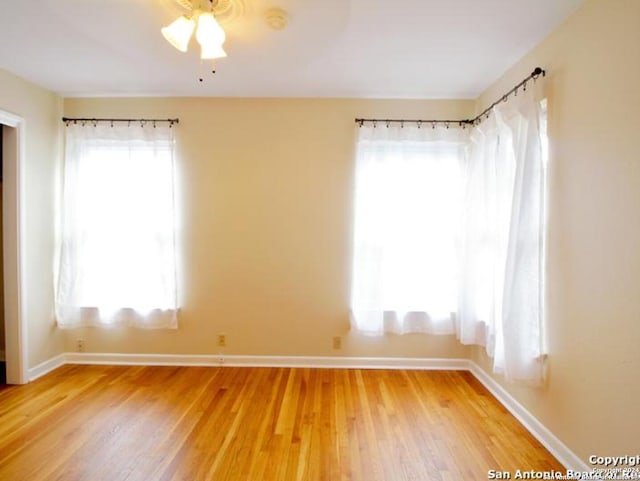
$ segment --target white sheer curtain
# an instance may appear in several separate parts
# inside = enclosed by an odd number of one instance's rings
[[[390,124],[386,125],[363,125],[358,130],[356,165],[354,244],[351,301],[352,321],[356,329],[374,334],[385,332],[406,333],[411,332],[454,333],[453,314],[456,308],[456,241],[460,204],[461,175],[459,169],[459,159],[464,148],[465,130],[440,127]]]
[[[530,87],[494,109],[489,119],[469,130],[379,124],[376,128],[368,124],[359,128],[356,152],[355,220],[351,304],[353,329],[373,334],[419,332],[443,334],[455,332],[461,343],[483,345],[493,359],[495,372],[502,373],[507,379],[538,383],[542,380],[545,349],[543,332],[544,306],[544,170],[541,132],[540,81],[536,88]]]
[[[56,297],[56,314],[59,327],[68,328],[88,325],[101,326],[126,325],[147,328],[175,328],[177,324],[177,309],[174,210],[173,127],[163,124],[99,124],[67,125],[66,130],[63,194],[61,213],[61,248]]]
[[[538,383],[543,377],[545,347],[544,342],[544,232],[545,180],[541,128],[541,82],[494,109],[490,117],[472,131],[470,150],[463,169],[465,180],[460,258],[461,274],[456,328],[458,337],[463,343],[484,345],[493,362],[494,372],[503,373],[506,379]]]

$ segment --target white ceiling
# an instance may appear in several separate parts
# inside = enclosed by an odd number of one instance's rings
[[[205,75],[202,84],[198,80],[200,68],[199,51],[194,40],[187,54],[179,53],[163,39],[159,30],[184,11],[173,0],[0,0],[0,67],[65,96],[164,96],[304,97],[429,98],[475,98],[504,72],[582,4],[585,0],[244,0],[245,14],[230,24],[224,25],[227,35],[226,49],[229,56],[217,63],[217,73]],[[268,7],[281,7],[289,12],[289,27],[281,32],[269,29],[261,17]]]

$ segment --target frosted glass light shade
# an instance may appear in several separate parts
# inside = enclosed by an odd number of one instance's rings
[[[192,35],[195,28],[195,20],[181,16],[168,26],[161,29],[162,34],[169,43],[181,52],[186,52]]]
[[[202,49],[201,56],[202,59],[212,59],[226,57],[227,55],[222,46],[226,39],[226,35],[223,29],[218,23],[212,13],[207,12],[201,14],[198,18],[198,26],[196,32],[196,38]]]
[[[216,45],[212,46],[202,46],[201,53],[201,59],[211,59],[222,58],[227,57],[227,53],[223,49],[222,45]]]

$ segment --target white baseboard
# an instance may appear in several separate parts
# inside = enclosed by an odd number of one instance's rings
[[[497,382],[473,361],[469,360],[469,370],[498,400],[552,455],[567,469],[581,472],[586,471],[591,471],[593,468],[588,466],[545,426],[514,398]]]
[[[320,368],[383,369],[446,370],[465,370],[471,372],[524,427],[567,469],[578,471],[591,471],[587,465],[498,383],[474,362],[468,359],[416,358],[339,357],[272,356],[208,355],[89,353],[70,352],[61,354],[29,370],[29,380],[32,381],[65,364],[118,365],[181,366],[297,367]]]
[[[222,366],[271,367],[349,368],[356,369],[407,369],[430,370],[469,370],[468,360],[464,359],[420,358],[384,358],[362,357],[327,357],[289,356],[250,356],[228,355],[181,355],[145,354],[89,353],[77,353],[73,352],[64,354],[66,363],[73,364],[135,365],[197,366]]]
[[[56,356],[32,368],[28,368],[28,382],[33,381],[41,377],[59,367],[67,363],[64,353]]]

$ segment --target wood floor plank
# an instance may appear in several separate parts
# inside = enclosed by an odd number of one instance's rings
[[[357,480],[364,481],[487,480],[487,470],[563,470],[560,464],[468,373],[455,371],[416,371],[210,367],[65,366],[28,385],[0,387],[0,479],[15,481],[292,481]]]

